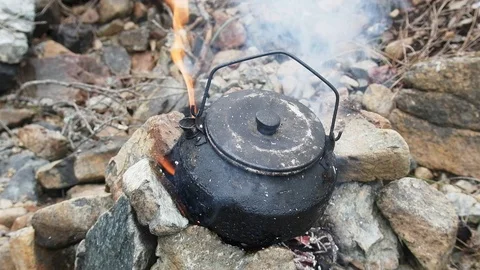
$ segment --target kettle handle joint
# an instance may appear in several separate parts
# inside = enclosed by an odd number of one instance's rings
[[[252,60],[258,58],[274,55],[283,55],[287,56],[291,58],[304,67],[308,70],[324,83],[334,92],[336,100],[334,109],[332,119],[329,135],[330,140],[335,141],[339,140],[341,136],[341,132],[335,137],[334,132],[335,125],[339,104],[339,94],[336,88],[332,84],[316,71],[306,63],[295,56],[287,52],[283,51],[272,51],[265,53],[261,54],[247,57],[236,60],[219,65],[212,69],[209,75],[200,107],[198,113],[195,114],[195,118],[200,119],[205,109],[205,106],[212,80],[214,75],[219,69],[242,62]]]

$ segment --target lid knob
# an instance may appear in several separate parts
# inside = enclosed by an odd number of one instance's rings
[[[271,110],[265,109],[266,110],[261,110],[256,113],[256,116],[257,130],[261,133],[265,135],[273,135],[277,130],[280,125],[281,121],[281,120],[278,114]]]

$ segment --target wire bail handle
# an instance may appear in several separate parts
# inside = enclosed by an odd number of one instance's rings
[[[283,55],[288,56],[307,69],[324,83],[334,92],[336,100],[334,109],[332,119],[329,136],[332,141],[338,141],[341,135],[341,131],[335,138],[334,133],[335,124],[339,105],[339,94],[336,88],[327,80],[306,63],[295,56],[289,53],[282,51],[273,51],[261,54],[243,58],[229,62],[219,65],[212,69],[209,75],[200,107],[198,113],[194,115],[198,120],[202,115],[205,109],[205,106],[212,80],[214,75],[219,69],[235,64],[263,57],[274,55]]]

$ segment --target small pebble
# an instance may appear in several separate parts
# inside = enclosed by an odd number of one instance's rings
[[[423,167],[417,167],[414,174],[416,178],[422,179],[426,179],[429,180],[433,179],[433,175],[431,171],[427,168]]]

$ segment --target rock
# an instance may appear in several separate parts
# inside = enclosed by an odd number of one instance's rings
[[[480,106],[468,101],[451,94],[438,92],[429,92],[406,89],[401,89],[395,99],[397,108],[407,113],[436,125],[444,127],[451,127],[475,130],[476,131],[480,131]]]
[[[32,225],[35,230],[36,234],[35,240],[38,245],[48,248],[62,248],[79,242],[84,238],[88,231],[102,214],[108,210],[114,204],[110,195],[98,197],[94,196],[90,197],[78,198],[65,201],[43,208],[37,211],[32,218]]]
[[[385,48],[385,53],[390,57],[395,60],[401,60],[404,56],[404,52],[408,52],[409,50],[408,46],[409,46],[414,42],[413,38],[405,38],[407,39],[402,39],[393,41],[388,44]]]
[[[148,8],[141,2],[135,2],[134,4],[133,13],[133,17],[136,22],[143,20],[147,16],[148,10]]]
[[[0,209],[0,224],[10,228],[16,219],[19,217],[27,214],[27,210],[25,208],[21,207],[12,207],[14,208]]]
[[[335,148],[335,153],[337,157],[338,177],[342,180],[366,181],[381,180],[391,180],[406,176],[410,169],[409,147],[403,138],[396,131],[388,129],[378,129],[366,120],[361,118],[354,117],[346,120],[346,125],[342,136]]]
[[[39,58],[44,58],[55,57],[57,56],[66,54],[67,55],[73,55],[74,53],[69,50],[62,45],[52,40],[47,40],[36,45],[33,49],[34,52],[38,59]]]
[[[108,143],[99,145],[75,155],[61,160],[55,161],[38,169],[36,176],[37,179],[44,188],[51,189],[59,189],[73,186],[80,183],[104,182],[105,169],[110,159],[115,156],[125,141],[124,139],[118,138]]]
[[[115,112],[121,112],[123,108],[116,101],[109,97],[102,95],[97,95],[99,96],[94,96],[88,99],[86,103],[86,105],[88,108],[93,110],[99,113],[104,113],[108,111],[110,109]]]
[[[375,125],[376,128],[385,129],[392,129],[392,126],[389,120],[386,118],[376,113],[368,111],[362,110],[360,112],[361,114],[366,120]]]
[[[16,77],[18,69],[19,64],[8,64],[0,62],[0,81],[2,81],[2,84],[0,84],[0,94],[15,87],[16,83]]]
[[[473,194],[476,190],[477,192],[478,188],[477,185],[475,185],[468,181],[464,180],[460,180],[455,183],[455,186],[460,187],[464,192],[468,194]]]
[[[220,31],[217,38],[214,42],[213,45],[218,48],[223,49],[231,49],[238,48],[245,44],[247,35],[246,29],[239,21],[235,19],[226,25],[226,22],[232,18],[221,10],[216,10],[213,15],[215,22],[214,32],[218,32],[221,26],[224,28]]]
[[[80,21],[81,22],[85,24],[94,24],[98,22],[100,18],[100,17],[97,11],[93,8],[87,8],[87,10],[81,15],[79,19]]]
[[[35,171],[40,167],[48,163],[46,160],[40,159],[33,159],[25,164],[19,169],[18,169],[9,182],[5,190],[0,193],[0,198],[10,200],[14,202],[22,202],[28,200],[37,201],[39,196],[40,192],[39,188],[35,179]]]
[[[245,56],[244,52],[240,50],[235,50],[231,49],[233,50],[224,50],[217,52],[212,60],[210,68],[212,68],[224,63],[239,59]]]
[[[139,225],[134,216],[134,212],[125,196],[121,196],[117,201],[114,207],[108,212],[102,215],[95,224],[88,232],[85,239],[78,247],[75,265],[77,270],[96,269],[149,269],[154,260],[155,237],[149,234],[147,230]]]
[[[145,51],[148,49],[149,41],[149,33],[148,29],[144,28],[138,28],[132,30],[124,31],[118,36],[119,42],[127,51],[132,52],[138,52]]]
[[[9,228],[5,226],[0,224],[0,239],[5,236],[10,232],[10,228]]]
[[[221,240],[218,236],[204,227],[196,226],[191,226],[175,235],[159,238],[156,252],[156,256],[160,258],[152,268],[154,270],[183,269],[181,270],[194,269],[236,269],[244,257],[245,252],[239,248],[225,244]]]
[[[34,213],[30,212],[26,214],[17,218],[16,218],[11,227],[11,231],[16,231],[22,229],[26,227],[31,226],[31,220],[33,216]]]
[[[451,202],[455,209],[458,216],[467,218],[467,219],[471,218],[479,220],[480,216],[480,203],[473,197],[469,195],[461,193],[455,192],[452,192],[445,194],[445,195],[450,202]]]
[[[52,35],[55,41],[61,44],[73,52],[81,54],[86,52],[92,47],[94,39],[94,28],[90,25],[86,24],[71,23],[67,24],[61,24],[55,28]]]
[[[346,87],[351,88],[357,88],[359,87],[359,83],[356,80],[349,77],[345,75],[340,78],[339,82],[345,85]]]
[[[0,61],[9,64],[16,64],[20,62],[28,50],[28,40],[27,35],[31,33],[34,28],[35,6],[35,0],[28,0],[20,2],[13,0],[2,0],[0,3],[0,21],[2,25],[0,29]]]
[[[387,117],[394,108],[395,106],[393,101],[394,95],[389,88],[379,84],[373,84],[368,87],[363,96],[362,103],[365,108],[370,111],[375,112],[385,117]]]
[[[344,260],[364,269],[397,269],[399,265],[400,252],[400,245],[395,235],[389,226],[387,221],[383,218],[375,204],[375,196],[381,185],[362,184],[357,182],[344,183],[335,189],[329,204],[326,209],[322,222],[323,226],[330,228],[335,237],[340,253]]]
[[[11,258],[14,264],[16,269],[35,270],[37,269],[36,256],[35,257],[34,235],[35,233],[33,227],[28,227],[15,232],[10,235],[10,242],[9,240]]]
[[[23,70],[25,74],[21,74],[25,81],[36,80],[53,80],[70,83],[77,82],[98,85],[104,85],[107,77],[109,76],[108,68],[99,63],[95,58],[84,55],[59,55],[61,56],[40,59],[32,58],[28,59],[27,65]],[[48,98],[54,101],[63,101],[72,102],[85,100],[86,94],[80,90],[72,87],[68,88],[63,86],[52,84],[44,84],[26,88],[23,94],[28,96],[32,96],[38,98]]]
[[[185,107],[188,103],[188,93],[184,90],[184,86],[176,80],[168,76],[164,81],[154,88],[152,90],[145,101],[139,106],[133,115],[134,119],[138,120],[142,122],[146,121],[148,118],[158,114],[167,113],[174,111],[178,111]]]
[[[129,0],[100,0],[97,6],[97,10],[100,17],[99,23],[105,23],[112,20],[112,19],[124,17],[128,15],[132,9],[132,2]]]
[[[6,108],[2,108],[4,109],[0,109],[0,121],[8,127],[16,127],[26,122],[30,121],[33,117],[35,113],[34,111],[27,109],[20,109]],[[4,130],[3,129],[0,125],[0,131]]]
[[[297,269],[295,265],[294,260],[293,252],[284,248],[276,247],[269,247],[269,248],[261,250],[257,252],[253,255],[251,260],[245,266],[244,270],[268,270],[272,269],[283,270],[293,270]]]
[[[52,26],[60,24],[62,20],[62,9],[61,5],[57,2],[51,2],[48,0],[35,0],[35,11],[36,13],[35,22],[42,22],[35,25],[35,29],[33,35],[35,37],[41,37],[51,30]]]
[[[18,130],[18,137],[19,139],[25,147],[33,152],[38,156],[45,159],[51,160],[55,160],[63,158],[67,154],[69,150],[68,140],[62,135],[58,132],[49,130],[39,125],[35,124],[31,124],[24,127]]]
[[[123,176],[122,182],[123,192],[128,198],[135,211],[139,222],[143,225],[149,227],[150,233],[159,236],[171,235],[177,233],[186,228],[188,224],[188,220],[180,213],[170,195],[166,189],[162,184],[168,181],[161,172],[161,168],[156,164],[146,159],[142,159],[129,168]]]
[[[64,249],[50,250],[39,247],[35,244],[35,230],[31,227],[27,227],[12,233],[9,244],[10,244],[10,249],[11,257],[16,269],[28,270],[47,269],[58,269],[73,270],[74,257],[76,246],[71,246]]]
[[[441,185],[439,189],[442,193],[446,194],[451,193],[462,193],[462,190],[459,188],[455,186],[448,184],[444,184],[446,185]]]
[[[457,229],[457,216],[454,209],[445,196],[421,180],[413,178],[403,178],[392,182],[382,189],[377,199],[377,204],[383,215],[389,220],[390,224],[397,235],[417,259],[424,268],[429,269],[441,269],[448,264],[449,257],[455,244]]]
[[[152,71],[152,70],[155,66],[155,62],[156,60],[154,55],[150,52],[144,52],[142,53],[135,53],[132,57],[132,73],[137,74],[148,73]]]
[[[94,196],[98,197],[101,196],[107,195],[109,194],[105,192],[105,185],[101,184],[87,184],[83,185],[77,185],[68,190],[66,198],[68,199],[85,197]]]
[[[438,126],[412,116],[396,109],[391,114],[389,118],[395,128],[405,139],[410,146],[412,155],[418,163],[426,167],[433,169],[445,170],[456,174],[476,177],[480,177],[480,147],[480,132]]]
[[[111,159],[106,169],[106,183],[112,193],[114,198],[118,198],[122,193],[122,178],[127,169],[143,158],[156,159],[164,157],[168,155],[182,134],[182,130],[177,123],[184,117],[180,112],[173,112],[172,113],[151,117],[138,129],[122,147],[116,156]]]
[[[414,174],[416,178],[430,180],[434,177],[432,173],[428,168],[422,167],[417,167],[415,170]]]
[[[124,23],[123,21],[119,19],[115,19],[115,20],[100,27],[99,28],[97,31],[97,36],[102,37],[106,37],[115,35],[123,31],[124,27]]]
[[[0,237],[0,265],[1,265],[3,269],[15,269],[15,266],[11,258],[9,240],[8,242],[8,238],[2,237]]]
[[[438,59],[433,59],[415,64],[405,74],[404,81],[414,88],[431,92],[437,92],[451,94],[458,97],[480,106],[480,91],[478,91],[478,85],[480,85],[480,56],[473,56],[469,55],[467,56]]]
[[[131,61],[128,53],[123,46],[108,46],[103,48],[103,60],[113,74],[118,75],[126,75],[130,74]]]

